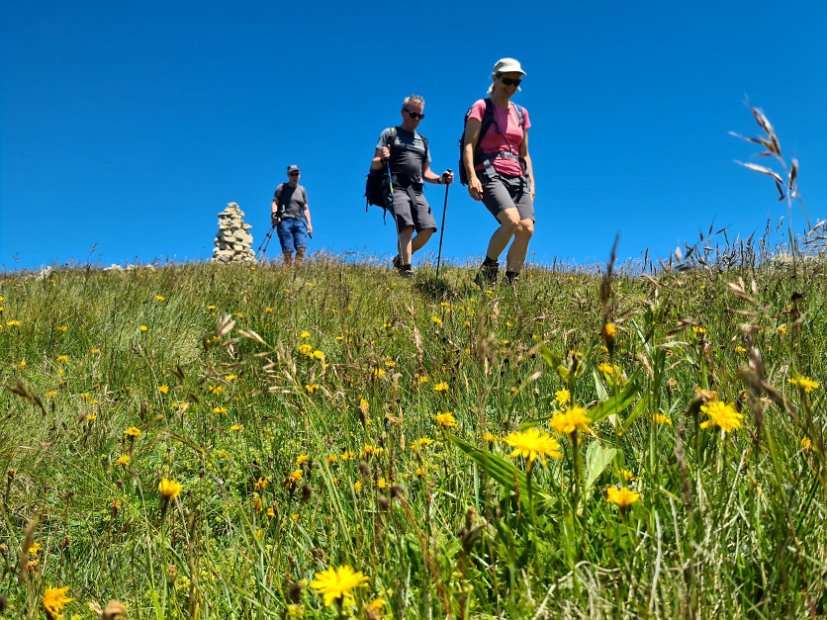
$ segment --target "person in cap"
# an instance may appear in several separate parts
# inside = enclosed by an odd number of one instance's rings
[[[435,184],[451,184],[455,178],[449,169],[439,175],[431,171],[431,160],[427,139],[416,131],[424,116],[425,101],[420,95],[410,95],[403,100],[401,111],[402,125],[385,129],[380,135],[370,169],[379,171],[389,165],[393,191],[387,196],[388,205],[392,210],[397,229],[397,255],[393,260],[393,265],[402,277],[412,277],[412,254],[423,248],[437,228],[436,222],[423,192],[424,182]]]
[[[307,235],[312,236],[313,230],[306,188],[299,184],[300,170],[297,165],[291,165],[287,167],[288,182],[279,184],[275,191],[271,206],[271,216],[272,226],[276,226],[285,264],[292,265],[294,252],[297,265],[302,262],[307,248]]]
[[[528,130],[531,124],[527,110],[511,102],[526,74],[518,61],[512,58],[502,58],[495,63],[487,98],[476,101],[469,111],[466,121],[462,161],[468,181],[468,192],[472,199],[482,202],[500,225],[490,238],[484,260],[475,278],[480,286],[497,282],[500,256],[511,241],[506,258],[506,280],[511,284],[518,278],[524,264],[529,243],[534,231],[535,217],[534,206],[535,184],[528,142]]]

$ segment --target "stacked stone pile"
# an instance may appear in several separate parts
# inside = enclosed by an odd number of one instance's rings
[[[229,263],[248,263],[255,262],[255,254],[252,248],[253,238],[249,231],[253,227],[244,222],[244,213],[236,202],[230,202],[224,210],[218,214],[219,221],[218,226],[218,232],[215,239],[212,262]]]

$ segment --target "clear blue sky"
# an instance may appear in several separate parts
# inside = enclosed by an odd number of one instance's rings
[[[822,2],[518,2],[375,2],[177,1],[59,2],[0,0],[0,270],[30,269],[50,264],[209,260],[219,212],[232,200],[239,203],[253,229],[255,249],[268,230],[270,197],[291,162],[301,166],[316,229],[311,248],[341,255],[390,257],[395,250],[394,228],[375,207],[365,215],[364,179],[380,130],[398,122],[402,98],[413,92],[425,96],[427,117],[419,127],[430,140],[435,170],[458,167],[457,142],[467,106],[485,93],[494,60],[504,56],[518,57],[528,74],[515,100],[529,109],[533,124],[530,141],[537,182],[537,225],[528,260],[585,264],[607,259],[615,234],[620,234],[619,257],[666,256],[679,244],[698,240],[698,231],[727,226],[730,237],[746,237],[787,213],[769,179],[735,166],[755,151],[727,133],[756,133],[744,96],[764,110],[778,131],[785,154],[801,161],[801,191],[812,220],[827,217],[827,10]],[[443,255],[456,263],[479,258],[496,223],[457,183],[450,188]],[[426,194],[440,221],[445,189],[428,185]],[[427,247],[435,260],[437,239]]]

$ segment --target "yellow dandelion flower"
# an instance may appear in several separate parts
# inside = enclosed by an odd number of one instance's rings
[[[563,388],[555,392],[555,400],[561,407],[565,407],[571,403],[571,392],[567,389]]]
[[[309,384],[305,385],[305,389],[307,393],[311,395],[315,393],[320,387],[320,385],[316,383],[312,383],[314,384]]]
[[[300,333],[299,336],[300,339],[309,339],[311,335],[310,332],[305,330]]]
[[[296,459],[295,464],[296,462],[296,466],[300,466],[305,463],[307,463],[310,459],[308,455],[306,454],[300,454]]]
[[[347,450],[342,453],[341,458],[344,461],[348,461],[352,460],[355,455],[356,454],[352,451]]]
[[[175,480],[164,478],[159,482],[158,490],[161,495],[168,500],[174,499],[181,493],[183,486]]]
[[[611,322],[607,322],[603,328],[603,334],[607,340],[612,340],[617,336],[618,330],[615,324]]]
[[[389,358],[385,360],[385,367],[388,368],[395,368],[397,364],[396,363],[393,359]]]
[[[239,377],[235,374],[229,374],[224,376],[225,381],[230,382],[236,381],[235,380]]]
[[[130,464],[131,458],[129,455],[122,455],[116,460],[116,464],[122,466],[126,467]]]
[[[371,368],[371,372],[373,377],[377,379],[385,376],[386,375],[386,371],[382,368]]]
[[[69,325],[59,325],[55,328],[57,332],[63,333],[67,333],[69,329]]]
[[[294,484],[301,480],[303,477],[303,472],[301,469],[297,469],[292,472],[290,476],[290,482]]]
[[[325,607],[331,607],[334,603],[351,605],[355,603],[352,592],[357,588],[365,587],[369,579],[362,572],[354,571],[348,564],[337,568],[330,567],[324,571],[315,574],[315,579],[309,584],[323,599]]]
[[[167,384],[163,384],[158,387],[158,391],[162,394],[168,394],[170,389],[168,385]]]
[[[387,481],[384,477],[380,477],[377,481],[377,487],[380,489],[385,489],[387,486]]]
[[[91,414],[87,414],[86,419],[91,422],[96,420],[97,419],[97,415],[95,414],[89,413]],[[94,403],[96,401],[93,401],[93,405]]]
[[[418,477],[426,477],[427,475],[427,471],[425,468],[421,467],[417,467],[415,471],[415,475]]]
[[[27,363],[25,360],[21,360],[18,365],[18,368],[21,369],[25,369],[27,365]]]
[[[28,551],[29,555],[37,556],[42,550],[43,548],[41,544],[36,542],[29,546]]]
[[[57,362],[63,364],[67,363],[69,360],[69,356],[67,355],[58,355],[56,359]]]
[[[305,356],[312,356],[314,348],[309,344],[305,343],[298,346],[297,349],[299,353]]]
[[[776,331],[782,336],[786,334],[787,330],[787,326],[785,325],[781,325],[776,328]]]
[[[46,588],[43,597],[43,606],[48,616],[53,620],[60,620],[62,611],[67,605],[75,600],[66,596],[71,586],[66,586],[61,588]]]
[[[728,404],[718,400],[714,400],[701,406],[701,411],[709,416],[709,419],[700,424],[700,429],[706,429],[713,426],[717,426],[725,433],[741,428],[742,424],[743,415],[736,410],[733,404]]]
[[[338,455],[334,454],[330,454],[326,459],[329,464],[333,464],[337,462],[339,458]]]
[[[370,602],[365,608],[365,615],[368,620],[380,620],[384,616],[383,609],[386,602],[381,598],[377,598]]]
[[[354,490],[357,494],[358,493],[362,490],[363,486],[362,482],[360,481],[356,481],[356,483],[354,485]]]
[[[6,321],[6,326],[9,327],[20,327],[21,325],[21,321],[14,319]]]
[[[607,501],[621,509],[624,509],[640,500],[640,494],[637,492],[624,487],[612,486],[607,491]]]
[[[435,421],[437,425],[443,428],[452,428],[456,427],[457,422],[455,417],[452,412],[444,412],[442,413],[437,413],[435,417]]]
[[[213,304],[210,304],[206,307],[209,312],[215,312],[217,308],[217,306]]]
[[[820,384],[816,381],[806,376],[796,376],[788,379],[788,383],[801,389],[806,395],[820,388]]]
[[[497,441],[498,437],[494,434],[489,432],[485,432],[482,436],[483,441],[489,444],[492,444]]]
[[[651,420],[658,425],[662,425],[666,424],[671,425],[672,421],[670,417],[662,413],[656,413],[651,416]]]
[[[432,316],[431,319],[432,323],[438,327],[442,326],[443,322],[442,322],[441,318],[440,318],[436,316]]]
[[[133,426],[128,428],[124,431],[124,435],[130,438],[135,439],[141,437],[142,431],[136,427]]]
[[[141,332],[147,332],[149,328],[148,327],[147,325],[143,324],[139,326],[140,333]]]
[[[627,469],[622,469],[621,472],[622,477],[628,482],[632,481],[636,478],[633,472]]]
[[[214,386],[209,386],[207,391],[211,394],[216,395],[220,395],[223,391],[223,386],[218,385]]]
[[[164,302],[166,299],[166,297],[162,295],[159,294],[154,296],[156,297],[154,298],[156,302]]]
[[[536,428],[532,428],[521,432],[512,432],[502,440],[514,449],[509,456],[512,458],[521,457],[528,460],[529,466],[539,457],[544,464],[546,464],[546,457],[561,458],[562,454],[559,442],[544,431]]]
[[[238,424],[234,424],[229,427],[229,431],[235,432],[242,431],[244,427],[243,426],[243,425]]]
[[[432,439],[425,437],[421,437],[411,442],[411,450],[416,451],[423,447],[435,443]]]
[[[427,375],[418,375],[417,378],[417,384],[420,385],[427,383],[431,380],[430,379]]]
[[[735,348],[735,352],[739,354],[742,354],[747,352],[747,349],[741,345],[736,345]]]
[[[51,399],[55,399],[58,395],[58,391],[54,390],[51,390],[46,392],[46,396]]]
[[[265,489],[269,483],[267,479],[263,477],[259,477],[259,478],[255,484],[256,489],[261,490]]]
[[[433,387],[434,392],[446,392],[449,388],[449,387],[448,383],[443,381],[444,382],[440,382],[436,383]]]
[[[552,417],[551,424],[556,431],[562,434],[571,434],[577,431],[590,431],[589,425],[591,421],[587,415],[586,408],[575,406],[564,412],[558,412]]]
[[[806,437],[805,437],[800,440],[800,447],[802,451],[807,452],[811,449],[812,443],[810,439]]]

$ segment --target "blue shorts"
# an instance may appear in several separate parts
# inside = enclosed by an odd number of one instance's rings
[[[278,225],[277,231],[281,247],[283,253],[292,253],[299,249],[306,249],[307,245],[307,229],[305,219],[287,218],[283,218]]]

